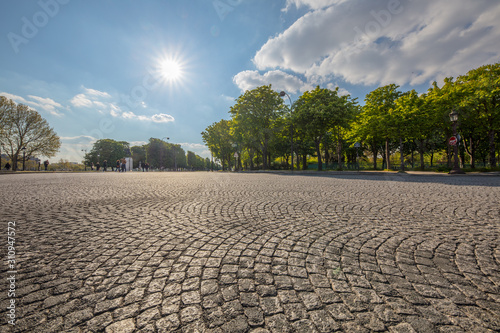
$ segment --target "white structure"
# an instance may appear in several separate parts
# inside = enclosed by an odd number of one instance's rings
[[[131,157],[127,157],[125,158],[126,162],[126,171],[132,171],[133,167],[133,159]]]

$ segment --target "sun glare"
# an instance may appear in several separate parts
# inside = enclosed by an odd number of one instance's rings
[[[159,70],[163,79],[167,82],[174,82],[178,81],[182,79],[183,73],[183,68],[182,64],[178,61],[174,59],[164,59],[160,62],[159,69]]]

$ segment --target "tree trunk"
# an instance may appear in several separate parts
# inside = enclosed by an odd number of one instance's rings
[[[386,139],[385,143],[386,157],[386,169],[390,169],[391,168],[390,159],[389,143],[389,139]]]
[[[496,158],[496,154],[495,135],[496,134],[495,130],[491,129],[489,132],[489,148],[490,162],[490,166],[491,168],[495,168],[497,165]]]
[[[328,164],[330,160],[330,156],[328,147],[325,143],[324,145],[324,148],[325,152],[324,157],[325,155],[324,161],[325,159],[325,169],[328,169]]]
[[[411,161],[412,169],[414,169],[414,149],[415,143],[412,139],[411,152]]]
[[[338,166],[339,170],[342,170],[343,168],[343,163],[342,159],[343,155],[343,148],[341,139],[339,137],[338,144]]]
[[[373,163],[374,169],[377,170],[377,163],[378,151],[377,146],[376,144],[372,144]]]
[[[403,144],[402,138],[400,136],[399,140],[400,146],[400,171],[404,172],[405,170],[404,161]]]
[[[387,160],[386,155],[386,151],[382,146],[382,160],[383,158],[382,165],[382,169],[386,169],[387,167]]]
[[[304,153],[302,156],[302,160],[303,164],[302,166],[302,170],[307,170],[307,154]]]
[[[418,153],[420,156],[420,169],[423,170],[425,169],[424,156],[424,139],[420,140],[419,139],[418,146]]]
[[[267,159],[268,157],[268,143],[269,139],[267,134],[264,134],[264,141],[262,147],[262,152],[263,170],[268,169]]]
[[[320,140],[315,140],[316,149],[317,153],[318,163],[318,171],[322,171],[322,161],[320,147]]]
[[[254,158],[254,153],[253,149],[251,149],[249,150],[250,166],[250,170],[253,170],[254,168],[253,160]]]

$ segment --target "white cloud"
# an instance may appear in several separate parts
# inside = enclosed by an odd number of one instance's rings
[[[109,98],[112,96],[106,92],[104,92],[93,89],[83,87],[84,90],[86,94],[93,96],[100,97]]]
[[[64,107],[62,105],[49,98],[45,98],[37,96],[32,95],[28,95],[27,99],[20,96],[15,95],[3,92],[0,92],[0,94],[14,101],[14,102],[24,104],[29,106],[38,111],[44,110],[52,115],[59,117],[64,115],[57,110]]]
[[[93,106],[93,101],[92,101],[84,94],[78,94],[73,97],[70,102],[76,107],[84,107],[89,108]]]
[[[151,119],[152,121],[158,123],[165,123],[172,122],[175,120],[173,116],[166,114],[156,114],[151,117]]]
[[[4,92],[0,92],[0,96],[3,96],[17,103],[25,104],[28,102],[23,97],[19,96]]]
[[[149,142],[145,141],[131,141],[129,142],[130,146],[130,147],[137,146],[142,146],[147,144]]]
[[[500,2],[488,0],[456,0],[452,2],[446,0],[424,1],[400,0],[351,0],[347,2],[332,0],[287,0],[287,6],[308,7],[309,11],[282,33],[268,40],[256,54],[253,60],[258,70],[284,69],[303,75],[310,84],[341,79],[353,84],[420,84],[441,79],[446,76],[457,76],[484,64],[497,62],[500,55]],[[243,72],[234,77],[247,79],[235,82],[240,88],[260,78],[256,75]]]
[[[82,142],[86,140],[93,142],[97,140],[97,139],[91,136],[85,135],[79,135],[81,136],[69,137],[61,137],[59,138],[63,141],[78,141]]]
[[[158,123],[163,123],[172,122],[175,120],[173,116],[162,113],[150,116],[146,115],[137,115],[132,111],[125,111],[115,104],[111,95],[105,92],[83,87],[84,93],[75,95],[71,100],[73,106],[81,108],[92,108],[101,113],[109,113],[112,117],[125,119],[126,120],[136,120],[153,122]],[[147,109],[147,104],[143,102],[142,107]]]
[[[319,9],[328,7],[337,4],[347,1],[348,0],[287,0],[285,11],[289,10],[291,6],[295,6],[297,8],[303,7],[307,7],[311,9]]]
[[[311,89],[311,85],[301,80],[297,77],[279,70],[267,71],[263,75],[256,71],[244,71],[239,73],[233,78],[233,82],[243,91],[250,90],[259,86],[271,84],[273,89],[277,91],[284,90],[288,92],[295,93],[298,91],[305,91]]]

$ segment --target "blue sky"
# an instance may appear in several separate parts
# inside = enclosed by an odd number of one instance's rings
[[[243,91],[264,84],[272,84],[275,91],[286,90],[294,100],[303,92],[317,85],[330,88],[337,87],[362,101],[366,93],[383,84],[396,83],[404,90],[426,91],[432,81],[462,74],[473,68],[500,61],[500,2],[491,0],[436,0],[432,1],[386,0],[153,0],[147,1],[105,0],[2,1],[0,15],[0,94],[38,110],[60,136],[63,144],[59,153],[53,160],[81,161],[83,149],[90,149],[97,139],[108,138],[143,145],[150,137],[165,138],[203,156],[209,156],[200,134],[210,123],[229,118],[229,108]]]

